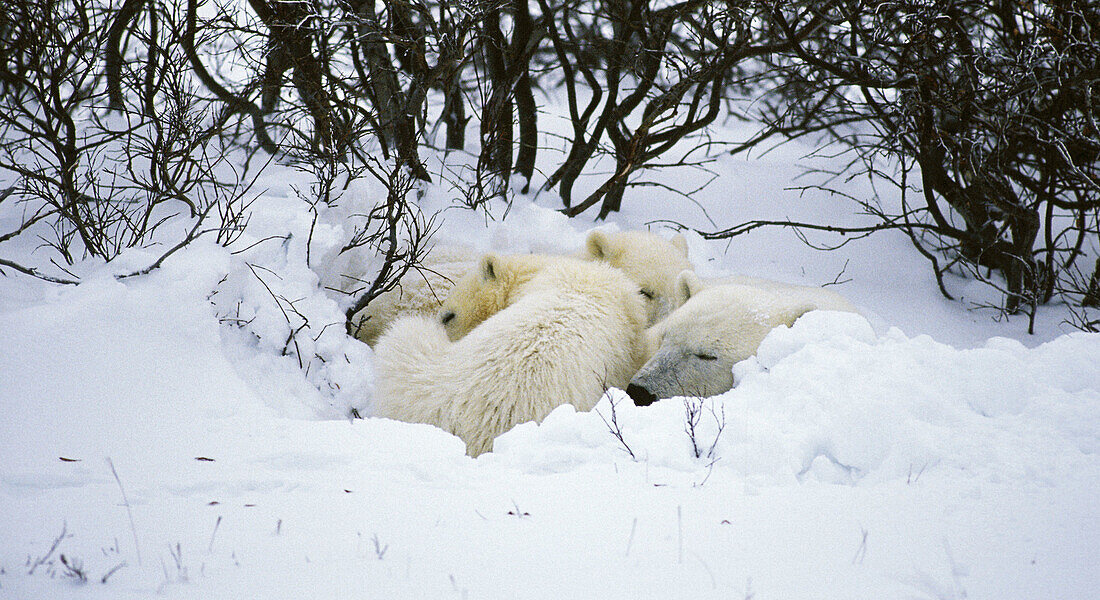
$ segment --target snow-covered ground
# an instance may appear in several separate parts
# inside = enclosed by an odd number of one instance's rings
[[[494,452],[471,460],[459,440],[435,428],[370,418],[371,349],[342,335],[342,306],[316,284],[342,266],[330,256],[349,231],[343,217],[378,199],[380,191],[366,183],[351,188],[339,207],[321,214],[307,266],[310,213],[289,185],[306,185],[294,171],[268,173],[246,235],[229,251],[201,240],[147,276],[117,281],[110,272],[147,263],[151,252],[133,251],[113,265],[78,264],[86,283],[64,288],[8,274],[0,288],[0,598],[754,598],[1090,599],[1100,587],[1100,335],[1070,332],[1058,307],[1044,310],[1031,337],[1022,318],[999,322],[970,306],[999,300],[981,285],[949,278],[958,302],[943,299],[926,264],[903,236],[882,233],[827,253],[811,250],[791,230],[763,230],[722,243],[688,234],[693,260],[702,276],[739,273],[815,285],[832,282],[870,317],[821,312],[771,334],[756,357],[737,365],[739,387],[707,401],[666,400],[641,409],[615,389],[589,414],[561,406],[540,425],[524,424],[498,439]],[[640,228],[659,217],[706,230],[763,217],[834,221],[852,208],[822,193],[796,193],[800,149],[790,146],[753,159],[725,158],[709,166],[719,177],[690,200],[658,187],[636,189],[606,227]],[[437,238],[499,251],[569,252],[580,246],[592,220],[563,218],[551,193],[480,213],[444,209]],[[425,188],[422,203],[429,214],[452,204],[446,184]],[[672,187],[692,189],[705,174],[679,171],[654,176]],[[700,415],[694,441],[684,431],[688,407]],[[852,194],[868,193],[867,183],[852,181]],[[608,431],[613,410],[622,440]],[[369,418],[347,419],[352,407]]]

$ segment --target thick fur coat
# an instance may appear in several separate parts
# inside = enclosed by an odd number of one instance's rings
[[[677,276],[684,270],[691,270],[685,237],[678,234],[669,240],[652,233],[639,231],[607,232],[596,230],[587,235],[585,247],[576,255],[583,260],[604,263],[620,270],[637,285],[637,292],[642,298],[647,325],[657,322],[677,306],[676,287]],[[543,255],[490,255],[490,263],[484,262],[456,283],[439,311],[439,316],[451,340],[458,340],[486,319],[507,307],[524,293],[524,287],[542,268],[559,260],[561,256]],[[503,265],[501,272],[495,275],[484,272],[494,264]]]
[[[647,405],[659,399],[680,396],[708,397],[725,392],[734,387],[733,365],[753,355],[767,334],[775,327],[792,325],[798,317],[812,310],[858,311],[846,299],[828,290],[744,277],[730,278],[719,284],[705,284],[691,272],[684,272],[678,279],[678,295],[681,306],[645,333],[647,362],[632,379],[627,391],[637,405]]]
[[[493,439],[522,421],[540,421],[556,407],[569,402],[579,410],[590,410],[608,387],[624,387],[641,364],[644,355],[640,337],[646,324],[643,303],[635,284],[619,271],[603,264],[560,257],[547,263],[521,285],[521,290],[508,307],[492,315],[459,340],[452,342],[438,320],[417,316],[398,319],[380,339],[375,350],[376,389],[375,416],[436,425],[462,438],[472,456],[491,450]],[[482,260],[481,272],[495,279],[512,277],[508,262],[497,262],[490,256]]]
[[[584,254],[585,259],[601,261],[621,270],[639,286],[646,308],[648,325],[652,325],[662,319],[678,306],[676,287],[677,277],[682,271],[694,269],[688,258],[687,242],[682,234],[677,234],[668,240],[656,234],[642,231],[607,232],[596,230],[588,234]]]

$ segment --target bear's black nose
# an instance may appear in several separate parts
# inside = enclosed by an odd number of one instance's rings
[[[649,406],[657,400],[656,396],[648,390],[638,385],[632,383],[627,386],[626,393],[632,398],[636,406]]]

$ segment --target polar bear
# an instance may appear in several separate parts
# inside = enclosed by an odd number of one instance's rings
[[[602,261],[622,270],[627,276],[638,284],[646,304],[648,321],[650,325],[659,321],[676,308],[676,277],[685,270],[694,270],[689,258],[686,238],[678,233],[669,240],[651,232],[639,231],[607,232],[595,230],[587,234],[584,257],[588,259]]]
[[[679,307],[645,333],[647,362],[632,379],[626,390],[637,406],[646,406],[659,399],[677,396],[709,397],[730,390],[735,384],[732,369],[734,364],[751,356],[769,332],[780,325],[790,326],[798,317],[812,310],[832,310],[858,312],[854,306],[841,296],[829,290],[745,277],[735,277],[707,285],[691,272],[684,272],[677,279]]]
[[[685,238],[680,233],[669,240],[652,233],[639,231],[607,232],[596,230],[587,235],[585,248],[579,254],[581,259],[605,263],[620,270],[637,285],[645,307],[648,325],[655,323],[677,306],[676,293],[677,275],[685,270],[691,270]],[[519,255],[507,256],[487,255],[492,257],[482,268],[470,272],[456,283],[439,311],[439,317],[452,341],[458,340],[484,320],[508,306],[523,293],[521,288],[545,266],[561,258],[553,255]],[[492,272],[493,264],[507,264],[498,275]]]
[[[531,281],[548,266],[559,262],[566,257],[551,255],[528,254],[522,255],[501,255],[487,252],[474,267],[458,279],[438,311],[438,318],[443,325],[451,341],[457,341],[482,322],[511,305],[527,293],[527,288]]]
[[[454,284],[477,264],[478,254],[474,249],[463,246],[437,246],[432,248],[417,269],[411,269],[405,273],[396,287],[374,298],[367,306],[352,317],[355,337],[373,347],[382,333],[398,316],[411,314],[436,315]],[[340,285],[345,288],[359,281],[352,279]]]
[[[473,457],[490,450],[494,438],[522,421],[540,421],[556,407],[569,402],[579,410],[591,410],[608,387],[625,387],[644,359],[641,337],[645,327],[644,306],[636,285],[619,270],[599,263],[563,257],[547,261],[524,285],[510,306],[491,316],[461,339],[452,343],[438,320],[420,316],[401,317],[383,334],[375,348],[375,416],[436,425],[462,438]],[[478,267],[484,277],[511,278],[514,262],[487,255]]]

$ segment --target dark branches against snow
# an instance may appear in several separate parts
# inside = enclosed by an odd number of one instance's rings
[[[768,125],[761,133],[735,150],[745,150],[773,136],[789,139],[807,136],[848,147],[860,160],[849,165],[846,180],[863,173],[883,176],[881,164],[893,164],[887,177],[903,191],[902,211],[882,216],[885,229],[902,228],[940,276],[949,267],[1002,289],[1004,312],[1027,311],[1033,318],[1035,309],[1057,295],[1078,304],[1087,289],[1065,290],[1079,258],[1100,248],[1100,139],[1097,76],[1100,71],[1100,10],[1094,3],[860,2],[778,4],[764,15],[778,41],[790,43],[789,50],[766,55],[759,117]],[[800,35],[797,23],[818,18],[821,24],[807,36]]]
[[[756,221],[707,232],[711,238],[734,235],[766,225],[856,236],[899,229],[931,264],[942,286],[947,271],[982,280],[1003,291],[1002,311],[1029,313],[1054,299],[1092,310],[1100,234],[1100,11],[1095,2],[1007,3],[852,0],[819,2],[584,0],[246,0],[15,1],[0,14],[0,176],[5,180],[0,207],[9,216],[0,244],[18,238],[38,240],[53,267],[35,265],[0,248],[0,268],[63,283],[67,266],[89,256],[109,261],[127,248],[179,243],[153,234],[166,230],[213,234],[226,244],[247,220],[244,196],[258,150],[278,160],[306,166],[319,185],[307,195],[317,210],[369,163],[391,194],[367,220],[382,229],[364,234],[390,264],[362,298],[380,293],[417,260],[405,241],[408,182],[432,179],[422,157],[428,149],[468,154],[473,164],[440,166],[470,208],[509,194],[513,174],[521,175],[524,194],[539,174],[540,140],[559,138],[564,156],[535,185],[561,195],[564,214],[605,218],[641,196],[639,186],[661,186],[646,174],[654,170],[703,168],[720,147],[737,153],[800,138],[853,157],[826,186],[849,199],[852,178],[865,175],[900,189],[901,203],[876,197],[857,200],[877,225]],[[540,131],[539,116],[549,97],[560,97],[570,123],[560,138]],[[713,125],[724,117],[763,124],[741,141],[717,139]],[[467,140],[467,124],[478,115],[478,137]]]
[[[616,407],[618,402],[609,396],[608,401],[610,415],[606,416],[597,408],[593,410],[604,422],[612,436],[616,439],[629,455],[631,459],[637,461],[637,457],[625,439],[621,424],[618,419]]]
[[[361,282],[362,286],[349,291],[356,300],[346,312],[346,330],[351,335],[356,335],[359,324],[352,317],[368,305],[372,299],[397,287],[401,278],[410,270],[419,270],[422,258],[427,255],[429,241],[436,227],[435,215],[425,216],[412,196],[417,188],[417,179],[414,173],[400,164],[386,163],[372,159],[365,163],[366,172],[385,187],[387,197],[365,214],[358,214],[353,217],[359,219],[352,237],[340,252],[356,251],[379,257],[380,264],[370,280]]]
[[[142,274],[158,267],[167,256],[205,234],[214,233],[222,244],[233,240],[243,227],[247,205],[248,175],[228,158],[231,148],[220,135],[220,124],[206,117],[209,102],[196,91],[180,41],[183,16],[176,7],[154,1],[137,6],[128,2],[117,13],[101,4],[79,0],[52,0],[38,3],[17,2],[6,10],[0,33],[0,55],[11,58],[0,70],[0,172],[14,182],[0,198],[0,209],[23,216],[15,228],[0,233],[0,243],[20,237],[36,237],[50,252],[49,260],[61,270],[88,256],[110,261],[127,249],[167,243],[167,249],[149,265],[131,274]],[[47,281],[69,283],[76,281],[6,258],[0,264]],[[179,223],[188,223],[182,235],[158,235],[161,230],[180,230]],[[126,60],[120,62],[120,47],[126,47]]]

